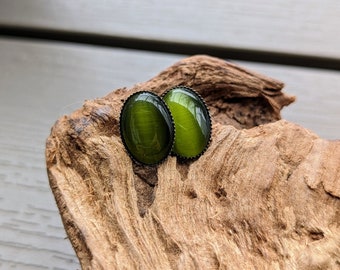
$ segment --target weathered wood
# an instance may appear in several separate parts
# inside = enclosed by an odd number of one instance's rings
[[[282,112],[282,118],[302,126],[312,131],[322,138],[327,139],[340,139],[340,108],[338,104],[340,93],[337,89],[340,89],[340,77],[338,72],[334,72],[315,69],[303,69],[295,67],[284,68],[278,65],[271,65],[257,64],[246,62],[237,62],[248,68],[262,73],[272,77],[277,78],[285,82],[285,91],[294,94],[297,98],[296,102],[287,108],[284,108]],[[333,86],[327,84],[334,83]]]
[[[67,232],[84,269],[211,269],[298,268],[302,269],[325,268],[336,269],[340,263],[340,198],[339,179],[340,143],[323,140],[301,127],[280,119],[280,110],[295,99],[281,92],[282,83],[218,59],[201,56],[197,56],[180,61],[146,83],[139,83],[131,89],[120,89],[100,99],[86,102],[83,107],[69,116],[62,117],[54,126],[46,146],[46,156],[49,179]],[[133,92],[139,90],[150,90],[160,93],[177,84],[184,84],[194,88],[204,97],[210,108],[214,121],[212,142],[206,153],[196,161],[187,163],[178,162],[175,157],[171,157],[157,167],[139,167],[133,164],[127,155],[119,137],[118,124],[120,109],[125,98]]]
[[[216,0],[212,3],[204,0],[194,1],[189,5],[185,5],[179,0],[152,2],[145,3],[137,0],[131,1],[116,1],[99,0],[94,5],[92,0],[72,1],[55,1],[47,2],[40,0],[21,1],[1,0],[0,17],[0,24],[56,29],[84,32],[91,32],[116,36],[148,38],[159,40],[174,40],[189,43],[200,43],[248,49],[258,49],[266,51],[274,51],[325,56],[339,58],[340,36],[336,34],[340,26],[339,16],[340,12],[340,3],[335,0],[298,0],[288,0],[274,1],[266,0],[250,1],[244,0],[234,1]]]

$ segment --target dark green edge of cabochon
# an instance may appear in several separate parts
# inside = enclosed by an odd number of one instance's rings
[[[149,166],[156,166],[160,164],[166,160],[171,153],[175,140],[175,126],[173,117],[169,108],[162,98],[160,97],[156,94],[150,91],[142,90],[131,94],[124,102],[121,111],[119,119],[119,126],[120,136],[127,153],[133,162],[137,164]],[[173,134],[170,134],[172,140],[172,144],[168,153],[165,157],[157,162],[150,164],[142,162],[136,159],[130,152],[128,148],[123,135],[121,122],[122,114],[123,111],[125,106],[129,100],[130,99],[136,95],[141,94],[143,93],[147,93],[152,95],[158,98],[161,104],[164,105],[165,110],[169,113],[169,114],[173,129]]]
[[[182,160],[183,161],[190,161],[198,159],[201,156],[205,153],[209,146],[211,142],[212,129],[212,125],[211,116],[208,107],[205,102],[201,95],[196,91],[189,87],[181,85],[177,85],[179,86],[175,86],[164,92],[161,97],[163,98],[171,91],[179,88],[187,90],[197,96],[198,98],[202,103],[206,111],[209,118],[209,138],[207,143],[205,147],[198,155],[191,157],[186,157],[178,154],[172,151],[171,150],[171,155],[175,156]],[[175,143],[175,139],[177,138],[174,138],[174,145]]]

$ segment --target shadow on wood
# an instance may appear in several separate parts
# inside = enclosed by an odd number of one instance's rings
[[[58,120],[52,130],[46,146],[46,155],[49,180],[68,235],[84,269],[255,269],[335,269],[340,266],[340,142],[322,140],[304,128],[280,119],[280,110],[295,100],[282,92],[283,83],[221,60],[206,56],[194,56],[178,62],[147,82],[138,84],[131,89],[119,89],[100,99],[86,102],[83,107],[73,113]],[[131,93],[141,90],[150,90],[159,94],[176,85],[185,85],[193,88],[202,95],[209,107],[213,121],[212,142],[206,153],[194,162],[180,162],[173,156],[157,167],[146,167],[133,164],[124,149],[119,134],[119,115],[123,102]]]

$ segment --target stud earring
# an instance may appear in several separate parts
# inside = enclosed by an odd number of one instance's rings
[[[171,113],[164,101],[154,93],[146,91],[141,91],[133,94],[125,101],[120,116],[120,132],[123,143],[130,157],[136,162],[147,165],[155,165],[165,160],[172,150],[175,136],[175,128]]]
[[[202,97],[191,88],[183,86],[177,86],[164,93],[162,97],[169,108],[175,124],[176,135],[172,152],[179,157],[185,159],[194,159],[199,157],[206,151],[211,139],[211,118],[207,107]]]

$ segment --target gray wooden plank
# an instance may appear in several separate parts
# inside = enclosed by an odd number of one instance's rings
[[[128,50],[115,50],[86,46],[78,46],[67,44],[28,42],[0,39],[0,189],[0,269],[79,269],[78,261],[66,236],[51,192],[49,188],[45,170],[44,149],[45,140],[54,121],[63,114],[67,114],[80,107],[84,100],[103,96],[113,89],[125,86],[130,86],[138,82],[147,80],[168,66],[179,60],[182,56],[140,52]],[[285,118],[309,128],[326,138],[340,138],[339,108],[337,104],[339,97],[340,75],[334,72],[282,67],[271,65],[258,65],[242,62],[243,65],[285,81],[287,85],[286,91],[299,97],[296,103],[285,109],[283,114]]]
[[[181,42],[211,44],[230,47],[257,49],[267,51],[275,51],[291,53],[316,55],[340,58],[340,36],[338,32],[340,25],[340,2],[335,0],[282,0],[274,1],[266,0],[250,1],[246,0],[234,1],[217,0],[209,1],[202,0],[192,1],[184,5],[182,1],[176,0],[152,1],[143,1],[101,0],[97,1],[85,0],[72,1],[58,0],[51,1],[37,0],[24,1],[14,0],[0,0],[0,24],[41,27],[99,33],[117,36],[128,36],[144,38],[179,41]]]
[[[66,236],[47,180],[44,156],[45,141],[53,124],[62,114],[66,114],[81,106],[84,100],[103,96],[113,89],[134,84],[146,80],[178,59],[176,56],[150,55],[122,50],[116,51],[86,47],[69,46],[0,40],[0,155],[0,269],[79,269],[78,261]]]

